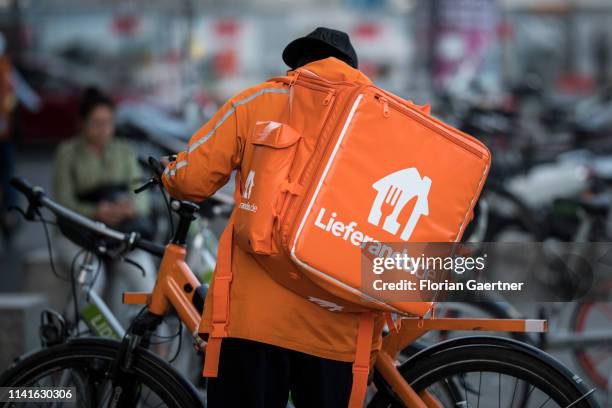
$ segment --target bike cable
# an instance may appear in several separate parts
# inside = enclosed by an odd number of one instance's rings
[[[175,352],[173,357],[168,360],[167,359],[168,363],[173,363],[176,359],[180,353],[182,346],[182,336],[183,326],[179,316],[177,315],[176,317],[178,325],[178,329],[174,334],[167,336],[156,334],[152,334],[152,337],[155,337],[159,339],[164,339],[163,341],[151,342],[151,344],[158,345],[172,342],[174,339],[178,338],[177,348]]]
[[[170,229],[169,232],[168,241],[169,243],[172,239],[174,235],[174,224],[170,202],[164,190],[163,185],[160,181],[158,184],[159,190],[164,200],[166,206],[169,222]]]
[[[69,279],[60,275],[57,271],[55,264],[51,243],[50,236],[48,229],[48,224],[57,226],[57,223],[53,221],[44,218],[41,213],[39,209],[36,209],[36,215],[39,217],[33,221],[39,221],[43,226],[48,254],[51,268],[54,275],[57,278],[64,281],[69,281]],[[18,212],[27,220],[26,214],[21,208],[17,207],[9,207],[9,210],[14,210]]]
[[[73,329],[77,336],[79,335],[78,326],[80,319],[78,300],[77,292],[77,288],[75,274],[75,267],[77,259],[87,250],[81,248],[75,255],[72,260],[70,268],[70,276],[71,292],[73,300],[74,312],[74,316]]]
[[[102,260],[97,254],[89,252],[87,255],[91,255],[96,257],[95,258],[97,262],[97,266],[96,271],[93,276],[90,284],[91,288],[93,288],[98,278],[101,271],[102,261]],[[89,292],[88,290],[87,295],[87,301],[90,301]]]
[[[144,268],[144,267],[137,262],[129,258],[125,257],[121,259],[123,260],[123,261],[135,267],[141,271],[142,272],[142,276],[145,277],[146,276],[146,272]]]

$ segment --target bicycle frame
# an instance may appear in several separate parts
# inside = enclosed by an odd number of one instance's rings
[[[94,255],[88,251],[79,266],[77,275],[79,314],[81,319],[94,335],[120,340],[125,336],[125,329],[101,297],[93,288],[92,278],[95,272]],[[207,218],[202,217],[195,236],[190,238],[190,243],[194,246],[188,245],[184,261],[193,266],[192,261],[195,265],[194,269],[206,271],[196,277],[199,283],[209,280],[216,263],[216,250],[218,243],[211,229]],[[69,313],[74,313],[73,303],[69,302],[65,309]],[[183,249],[181,246],[173,245],[177,249]],[[190,259],[189,254],[195,254]],[[195,261],[198,256],[201,260]]]
[[[77,302],[79,306],[78,312],[80,319],[95,335],[120,340],[125,334],[125,330],[108,306],[93,288],[95,269],[94,254],[87,252],[79,266],[76,282],[77,286]],[[70,299],[65,307],[65,315],[71,316],[69,318],[74,319],[74,300],[71,295]]]
[[[398,372],[395,363],[395,358],[401,350],[429,331],[434,330],[512,332],[544,332],[547,328],[546,320],[437,318],[433,312],[429,318],[411,318],[401,320],[401,327],[392,329],[391,333],[383,339],[383,346],[376,359],[375,367],[405,405],[409,407],[437,407],[438,405],[434,398],[426,392],[417,394]],[[170,306],[174,307],[181,320],[192,334],[197,344],[205,351],[206,343],[197,333],[201,316],[195,305],[204,299],[197,299],[197,288],[201,285],[185,261],[186,249],[179,245],[172,243],[167,245],[160,267],[156,283],[152,293],[138,292],[124,292],[123,299],[124,304],[146,304],[150,313],[159,316],[165,315]]]
[[[123,299],[123,304],[146,304],[150,313],[160,316],[164,316],[171,305],[176,311],[180,318],[199,344],[204,344],[197,332],[201,316],[194,303],[194,297],[201,284],[195,276],[185,261],[186,251],[184,247],[172,243],[167,245],[160,266],[155,286],[152,293],[138,292],[124,292]]]

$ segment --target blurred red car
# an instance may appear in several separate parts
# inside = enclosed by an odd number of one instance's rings
[[[56,61],[28,59],[16,67],[23,78],[33,89],[40,99],[40,106],[37,112],[32,112],[20,105],[15,113],[14,125],[16,140],[19,144],[31,145],[36,144],[55,144],[62,140],[72,136],[78,131],[79,111],[79,100],[83,87],[71,74],[73,70]]]

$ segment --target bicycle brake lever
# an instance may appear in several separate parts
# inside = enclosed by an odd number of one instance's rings
[[[164,166],[154,157],[153,156],[149,156],[148,161],[150,167],[157,178],[161,178],[162,174],[164,170]]]
[[[29,221],[34,221],[35,219],[36,212],[34,208],[33,209],[31,205],[28,205],[27,210],[25,211],[21,208],[17,206],[9,206],[7,210],[10,211],[15,211],[19,213],[23,218]]]
[[[139,187],[134,190],[134,194],[138,194],[151,188],[157,184],[158,184],[158,180],[155,178],[150,178],[146,183]]]

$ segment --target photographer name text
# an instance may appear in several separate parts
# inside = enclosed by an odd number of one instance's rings
[[[402,280],[394,282],[388,282],[381,279],[373,280],[373,289],[377,291],[445,291],[449,292],[466,291],[522,291],[525,282],[504,282],[500,281],[494,282],[480,282],[476,280],[469,280],[465,282],[453,282],[446,280],[442,282],[427,280],[421,280],[417,282],[410,280]]]

